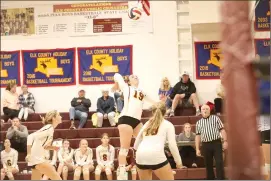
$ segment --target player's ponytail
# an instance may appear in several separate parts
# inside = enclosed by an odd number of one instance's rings
[[[51,124],[52,124],[53,120],[53,118],[55,118],[58,114],[59,113],[55,110],[54,110],[52,111],[51,111],[47,113],[46,113],[45,117],[42,117],[40,114],[40,117],[42,121],[42,122],[44,125]]]
[[[165,103],[161,102],[157,102],[159,103],[154,104],[151,108],[153,114],[152,118],[150,118],[149,122],[145,130],[144,131],[146,136],[151,135],[156,135],[159,127],[164,119],[164,116],[166,112],[166,108]]]

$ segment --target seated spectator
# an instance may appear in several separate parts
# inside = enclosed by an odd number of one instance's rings
[[[5,115],[9,118],[7,119],[12,119],[16,117],[18,117],[19,111],[19,104],[18,94],[16,92],[17,85],[14,83],[9,83],[6,88],[6,91],[4,92],[3,101],[3,109],[4,115]]]
[[[185,70],[184,72],[181,79],[173,88],[172,92],[169,97],[171,98],[169,99],[167,99],[166,105],[169,106],[170,106],[172,105],[171,109],[167,113],[167,115],[170,114],[169,116],[175,116],[175,110],[179,104],[184,107],[190,107],[194,105],[194,106],[196,109],[196,115],[199,115],[200,113],[199,104],[198,99],[196,93],[196,88],[193,82],[190,80],[188,71],[187,73]]]
[[[31,114],[35,112],[34,107],[35,101],[34,97],[32,93],[28,92],[28,87],[25,85],[21,86],[23,94],[19,95],[19,101],[20,111],[18,117],[21,121],[22,119],[26,121],[28,117],[28,114]]]
[[[215,106],[215,110],[218,116],[219,115],[221,114],[223,110],[221,109],[223,109],[222,104],[223,106],[223,101],[225,97],[225,93],[224,88],[221,82],[217,85],[216,93],[217,91],[217,98],[214,99]],[[223,73],[223,72],[221,69],[220,76],[221,78]]]
[[[91,103],[90,99],[85,98],[85,92],[84,90],[80,90],[78,94],[80,96],[72,99],[71,104],[72,107],[70,108],[69,112],[71,123],[70,129],[76,129],[75,124],[74,126],[74,121],[75,119],[79,119],[80,121],[78,129],[83,128],[87,121],[89,110]]]
[[[120,91],[118,91],[114,93],[114,97],[116,104],[117,112],[120,113],[121,113],[122,110],[124,106],[124,100],[123,93]]]
[[[98,99],[97,104],[97,125],[98,127],[102,127],[103,121],[104,119],[108,119],[110,123],[111,126],[115,126],[116,125],[115,120],[115,110],[114,101],[113,97],[109,96],[109,91],[107,90],[103,90],[102,92],[103,96]]]
[[[196,160],[196,151],[194,147],[190,146],[183,146],[179,147],[179,152],[181,157],[184,158],[190,158],[188,159],[192,160],[192,165],[188,165],[184,163],[184,165],[188,167],[192,166],[193,167],[197,167]],[[185,123],[183,133],[179,134],[181,135],[176,136],[176,140],[177,142],[184,141],[195,141],[196,134],[192,132],[191,131],[191,125],[189,123]]]
[[[80,141],[79,148],[75,150],[74,156],[75,160],[74,173],[74,180],[80,180],[80,177],[82,173],[83,175],[83,179],[85,180],[89,180],[90,178],[90,171],[91,173],[94,169],[93,157],[93,153],[92,149],[88,147],[88,143],[87,140],[83,139]]]
[[[172,90],[172,88],[169,81],[167,77],[166,77],[162,79],[160,88],[159,89],[158,96],[159,94],[159,100],[166,102],[165,101],[169,98],[170,100],[169,95],[171,94]]]
[[[132,176],[132,180],[137,180],[137,172],[135,162],[135,152],[133,148],[130,148],[128,152],[127,158],[127,162],[126,167],[127,172],[130,171]],[[119,154],[120,149],[118,149],[117,152],[117,159]],[[127,179],[128,181],[128,178]]]
[[[109,144],[110,139],[107,133],[104,133],[101,140],[102,144],[96,148],[96,153],[97,165],[95,171],[95,180],[100,180],[100,178],[101,172],[105,172],[108,180],[113,180],[112,173],[114,169],[114,165],[115,149],[112,145]]]
[[[55,169],[56,167],[57,155],[57,151],[49,150],[44,150],[46,151],[46,155],[45,158],[47,162],[51,164]],[[42,180],[48,180],[48,177],[45,175],[43,175]]]
[[[7,176],[9,179],[10,180],[14,180],[14,174],[18,173],[19,172],[19,168],[17,164],[18,160],[18,153],[15,149],[11,148],[11,144],[9,140],[7,139],[5,139],[4,144],[5,149],[2,151],[1,152],[1,161],[3,168],[1,168],[1,180],[5,180],[3,179]]]
[[[28,130],[26,126],[22,125],[19,119],[18,118],[14,118],[12,121],[12,125],[7,131],[6,138],[10,140],[11,144],[11,146],[19,152],[26,152],[27,142]]]
[[[116,104],[117,112],[120,113],[121,113],[122,110],[124,106],[124,98],[123,93],[119,90],[118,90],[114,93],[114,97]],[[124,76],[124,80],[129,86],[129,76]]]
[[[68,176],[68,171],[72,171],[74,166],[73,156],[74,152],[74,151],[70,146],[70,142],[68,140],[64,140],[62,146],[58,152],[58,157],[59,163],[57,171],[59,174],[60,176],[62,173],[62,178],[63,180],[67,180]]]

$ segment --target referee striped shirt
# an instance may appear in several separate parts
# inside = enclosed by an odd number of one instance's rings
[[[205,118],[201,118],[201,119],[197,121],[196,126],[196,135],[200,135],[201,137],[201,142],[210,142],[216,140],[221,139],[220,130],[224,129],[224,128],[223,124],[221,120],[218,116],[214,115],[210,115],[209,117]]]

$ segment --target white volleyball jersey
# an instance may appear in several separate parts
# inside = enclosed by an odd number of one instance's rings
[[[158,130],[156,135],[152,135],[144,136],[145,129],[146,129],[149,122],[145,123],[143,127],[140,131],[138,135],[134,144],[134,147],[136,151],[136,163],[142,165],[154,165],[162,163],[166,161],[167,159],[165,155],[164,149],[166,141],[168,141],[170,151],[173,156],[174,160],[177,165],[182,164],[182,162],[178,149],[175,137],[175,129],[172,123],[166,120],[163,120]]]
[[[74,153],[75,164],[79,166],[90,165],[88,164],[93,165],[93,151],[92,149],[88,147],[86,152],[84,153],[81,152],[80,148],[76,149]]]
[[[96,148],[96,156],[98,165],[103,165],[103,166],[107,165],[110,166],[114,164],[115,148],[111,145],[109,145],[105,147],[101,145]]]
[[[18,153],[15,149],[11,148],[12,149],[8,152],[4,151],[6,150],[1,151],[1,161],[4,169],[5,168],[9,167],[16,168],[18,169],[18,164],[17,166],[18,158]]]
[[[116,73],[114,76],[114,80],[118,83],[120,89],[123,93],[124,99],[124,106],[122,111],[120,115],[120,117],[123,116],[127,116],[141,120],[142,113],[143,109],[143,102],[146,96],[140,89],[132,86],[130,86],[126,83],[125,82],[123,78],[120,74]]]
[[[30,159],[28,163],[28,166],[32,166],[41,163],[46,162],[46,156],[47,154],[45,149],[44,148],[44,147],[50,145],[53,139],[53,137],[54,129],[52,125],[53,124],[48,124],[44,126],[39,130],[29,135],[27,139],[27,145],[31,145],[31,152]]]
[[[58,159],[60,163],[64,163],[64,161],[66,161],[72,164],[74,164],[73,158],[74,152],[75,151],[71,148],[65,149],[62,147],[58,152]]]

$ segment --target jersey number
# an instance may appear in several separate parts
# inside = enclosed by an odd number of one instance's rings
[[[103,156],[103,161],[107,161],[107,154],[103,154],[103,155],[102,158]]]
[[[11,164],[11,160],[7,160],[7,164],[9,167],[13,164]]]
[[[138,98],[141,102],[143,100],[144,96],[145,95],[141,92],[139,92],[139,96],[137,90],[136,92],[135,90],[134,98]]]

